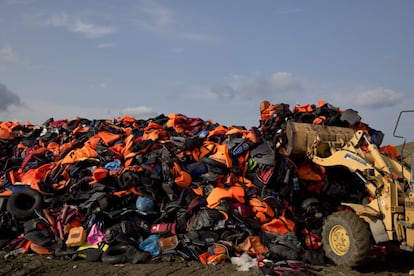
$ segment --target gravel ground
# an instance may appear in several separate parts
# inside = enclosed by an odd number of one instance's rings
[[[183,261],[185,262],[161,260],[143,264],[129,264],[113,265],[100,262],[87,262],[83,260],[72,261],[57,259],[46,256],[31,254],[20,254],[16,256],[11,256],[6,259],[2,253],[0,260],[0,275],[14,276],[37,275],[64,275],[68,276],[91,275],[155,275],[159,276],[164,275],[196,275],[200,276],[213,275],[225,275],[227,276],[244,275],[248,276],[259,275],[258,269],[256,268],[246,272],[237,271],[235,266],[230,263],[216,266],[204,265],[194,261]],[[328,265],[321,267],[313,267],[314,275],[377,275],[384,276],[409,275],[410,270],[414,269],[413,254],[397,250],[393,250],[384,256],[373,258],[366,266],[353,269],[349,267],[341,266]]]

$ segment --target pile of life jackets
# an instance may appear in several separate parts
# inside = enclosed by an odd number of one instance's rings
[[[182,114],[161,115],[145,120],[127,116],[110,120],[91,120],[83,118],[56,121],[52,118],[40,125],[24,124],[16,122],[0,122],[0,248],[10,254],[29,252],[74,260],[83,259],[108,263],[147,263],[155,258],[172,257],[187,260],[197,260],[204,264],[238,263],[241,258],[250,258],[255,266],[270,273],[280,268],[280,261],[291,261],[322,265],[324,261],[320,235],[323,221],[326,216],[339,208],[341,201],[354,201],[364,197],[364,187],[360,180],[347,171],[336,168],[323,168],[304,158],[291,159],[283,150],[286,140],[284,133],[286,122],[290,120],[314,124],[323,124],[369,130],[374,141],[380,145],[383,133],[369,128],[353,110],[342,110],[324,102],[313,105],[295,106],[292,111],[285,103],[272,104],[264,100],[260,106],[260,126],[249,128],[223,125],[198,118],[190,118]]]

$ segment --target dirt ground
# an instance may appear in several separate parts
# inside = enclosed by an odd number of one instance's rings
[[[237,271],[235,266],[229,263],[224,265],[218,265],[214,266],[204,265],[194,261],[187,261],[181,262],[177,261],[159,260],[144,264],[131,264],[113,265],[100,262],[87,262],[83,260],[75,260],[75,261],[56,259],[51,257],[32,254],[20,254],[16,256],[10,256],[6,259],[2,253],[0,261],[0,275],[15,276],[38,275],[59,275],[68,276],[91,275],[155,275],[159,276],[164,275],[196,275],[200,276],[215,275],[223,275],[230,276],[243,275],[247,276],[260,275],[258,269],[253,269],[247,272],[243,272]],[[390,252],[385,256],[374,258],[364,267],[353,269],[348,267],[329,265],[322,267],[311,267],[315,275],[377,275],[384,276],[409,275],[410,270],[414,269],[413,254],[396,250]]]

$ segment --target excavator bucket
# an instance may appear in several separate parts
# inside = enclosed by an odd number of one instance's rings
[[[340,144],[344,144],[352,138],[356,131],[350,128],[331,126],[315,125],[311,124],[288,121],[286,126],[287,148],[288,155],[292,157],[305,157],[314,143],[318,140],[323,142]]]

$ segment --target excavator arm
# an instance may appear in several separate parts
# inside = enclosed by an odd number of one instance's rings
[[[368,178],[377,180],[370,174],[374,171],[374,167],[369,163],[355,153],[344,150],[334,151],[334,153],[328,157],[321,157],[314,155],[311,157],[312,162],[324,167],[342,166],[345,167],[352,172],[357,174],[365,184],[367,189],[371,196],[376,196],[377,186],[382,186],[381,182],[376,181],[376,186],[370,180],[369,182]]]

